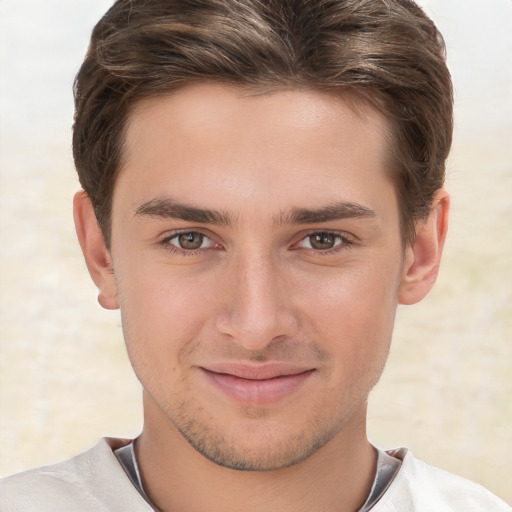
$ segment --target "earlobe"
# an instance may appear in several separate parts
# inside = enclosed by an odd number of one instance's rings
[[[103,308],[108,309],[117,309],[119,305],[117,297],[117,287],[112,267],[111,255],[105,245],[103,235],[98,225],[96,217],[90,200],[85,192],[82,190],[75,194],[73,202],[73,212],[76,232],[90,274],[99,291],[98,297],[98,301]]]
[[[434,284],[437,277],[448,225],[449,195],[443,188],[436,192],[429,215],[426,219],[419,221],[416,226],[416,236],[412,244],[405,250],[404,263],[398,297],[398,303],[403,304],[413,304],[422,300],[428,293]]]

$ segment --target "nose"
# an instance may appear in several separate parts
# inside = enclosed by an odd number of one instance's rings
[[[266,255],[251,255],[239,258],[227,272],[222,291],[224,299],[217,317],[217,329],[224,335],[228,335],[237,343],[248,350],[261,351],[278,340],[295,335],[298,325],[298,319],[293,307],[293,292],[287,284],[288,280],[285,275],[285,269],[280,269],[279,264]]]

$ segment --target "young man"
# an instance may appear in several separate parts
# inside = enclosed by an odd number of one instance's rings
[[[137,440],[103,439],[92,449],[67,462],[13,476],[0,483],[0,511],[269,511],[504,511],[510,508],[483,488],[418,461],[407,449],[378,451],[366,440],[366,397],[379,378],[388,353],[397,305],[419,302],[435,282],[446,231],[449,199],[442,187],[452,131],[452,95],[441,36],[423,12],[409,0],[267,0],[118,0],[95,28],[89,52],[77,77],[74,155],[83,190],[75,196],[74,213],[78,237],[102,307],[121,310],[124,335],[131,362],[144,390],[144,428]]]

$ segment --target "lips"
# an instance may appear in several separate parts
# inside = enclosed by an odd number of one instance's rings
[[[261,365],[246,365],[242,364],[214,365],[200,368],[207,381],[211,385],[230,399],[248,404],[261,406],[277,402],[294,393],[310,378],[315,370],[281,363],[269,363]]]

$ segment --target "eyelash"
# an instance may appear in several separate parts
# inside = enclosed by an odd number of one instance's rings
[[[313,231],[304,235],[298,242],[294,244],[294,250],[299,250],[312,251],[316,254],[321,255],[332,255],[350,249],[356,242],[355,237],[349,234],[332,231]],[[208,235],[198,231],[183,230],[174,232],[157,243],[171,253],[183,256],[195,256],[212,248],[200,248],[192,250],[183,249],[170,243],[170,241],[181,235],[199,235],[211,241],[214,249],[218,246]],[[330,249],[323,250],[311,248],[305,248],[297,247],[300,243],[316,235],[325,235],[335,237],[339,243]]]
[[[187,230],[182,230],[180,231],[176,231],[172,233],[168,236],[161,240],[159,243],[164,249],[174,254],[177,254],[183,256],[195,256],[210,248],[200,248],[192,250],[183,249],[170,243],[170,241],[182,235],[200,235],[206,239],[210,240],[213,246],[218,245],[208,235],[203,233],[199,231]]]
[[[313,251],[315,254],[325,256],[333,255],[346,250],[350,249],[356,242],[355,237],[346,233],[341,233],[333,231],[314,231],[306,234],[298,243],[304,242],[306,240],[316,235],[324,235],[331,236],[335,238],[335,242],[339,242],[335,246],[330,249],[323,250],[311,248],[303,248],[304,250],[309,251]],[[300,247],[295,250],[300,250]]]

